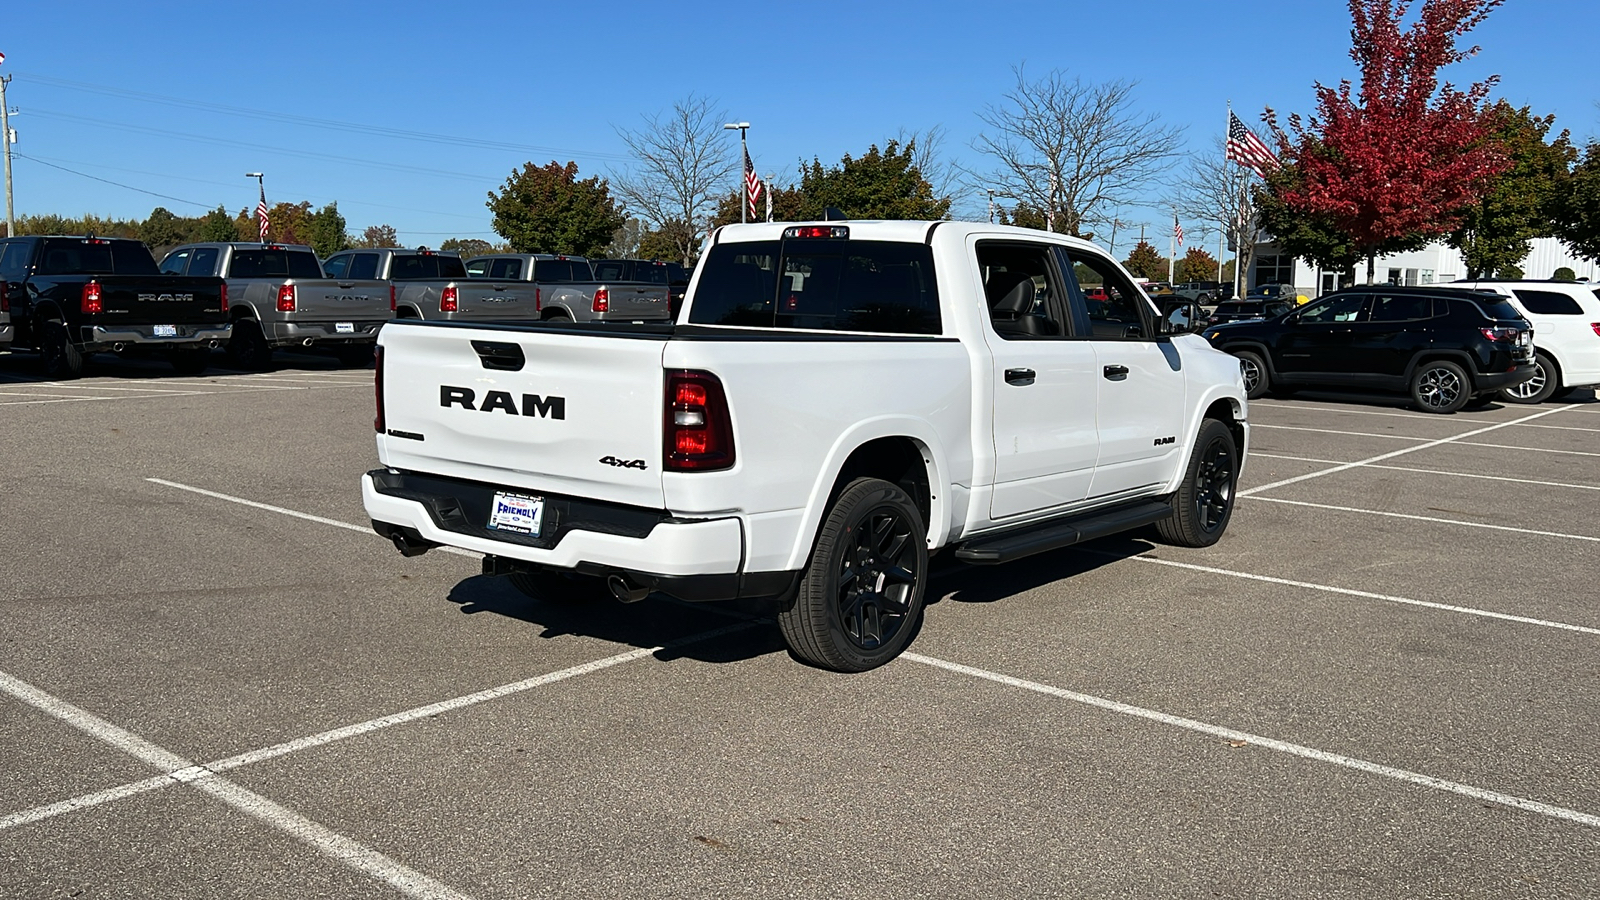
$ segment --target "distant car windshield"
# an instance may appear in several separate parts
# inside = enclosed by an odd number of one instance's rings
[[[42,275],[111,274],[134,275],[158,275],[159,271],[153,257],[142,243],[125,240],[88,239],[53,239],[45,241],[38,271]]]

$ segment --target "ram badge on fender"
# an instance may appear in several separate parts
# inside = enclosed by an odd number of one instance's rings
[[[798,656],[818,666],[852,672],[884,664],[906,648],[922,614],[930,553],[946,548],[967,564],[997,563],[1154,523],[1168,542],[1197,547],[1217,542],[1228,524],[1248,438],[1244,389],[1238,363],[1193,333],[1186,308],[1163,319],[1118,263],[1091,243],[1057,234],[968,222],[830,222],[726,226],[712,235],[676,324],[487,327],[399,320],[382,331],[377,376],[378,468],[363,476],[363,497],[374,526],[408,556],[444,544],[485,553],[484,570],[547,602],[611,595],[630,602],[654,591],[686,600],[770,598],[786,641]],[[561,398],[562,417],[530,414],[530,398]],[[1091,306],[1080,281],[1100,288]]]

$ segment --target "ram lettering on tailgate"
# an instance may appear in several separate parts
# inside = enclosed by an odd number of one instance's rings
[[[565,420],[565,398],[557,396],[542,397],[537,394],[522,394],[520,411],[511,394],[505,391],[489,391],[484,397],[480,405],[474,406],[475,392],[471,388],[442,385],[440,389],[440,407],[458,405],[464,409],[485,412],[499,410],[511,415],[519,415],[527,417],[542,417],[561,420]]]

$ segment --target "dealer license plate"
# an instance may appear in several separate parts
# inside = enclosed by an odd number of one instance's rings
[[[153,328],[153,337],[177,337],[178,333],[177,326],[173,325],[155,325]]]
[[[487,527],[491,529],[509,531],[536,537],[540,535],[545,498],[498,492],[494,496]]]
[[[336,333],[354,333],[355,329],[353,323],[345,322],[339,322],[335,324],[336,329]]]

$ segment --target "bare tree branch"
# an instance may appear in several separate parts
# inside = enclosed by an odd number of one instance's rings
[[[1014,68],[1017,84],[1000,105],[990,105],[977,115],[991,129],[978,137],[972,147],[996,160],[999,166],[987,173],[970,173],[979,189],[993,189],[1046,212],[1050,229],[1075,234],[1107,222],[1112,211],[1145,192],[1177,157],[1182,128],[1162,125],[1158,113],[1143,114],[1133,110],[1133,82],[1120,80],[1090,84],[1056,70],[1030,83],[1021,65]]]
[[[1242,166],[1226,159],[1225,139],[1218,137],[1209,152],[1191,157],[1187,166],[1173,182],[1169,204],[1185,217],[1205,222],[1209,228],[1219,231],[1237,248],[1238,272],[1248,273],[1255,245],[1262,236],[1249,183],[1250,172]]]
[[[684,264],[691,263],[704,229],[740,165],[722,129],[727,115],[708,98],[691,94],[668,111],[643,117],[646,126],[638,130],[617,129],[617,133],[628,146],[636,162],[629,172],[611,177],[613,187],[632,213],[660,231],[673,231]],[[668,229],[677,222],[687,226]]]

